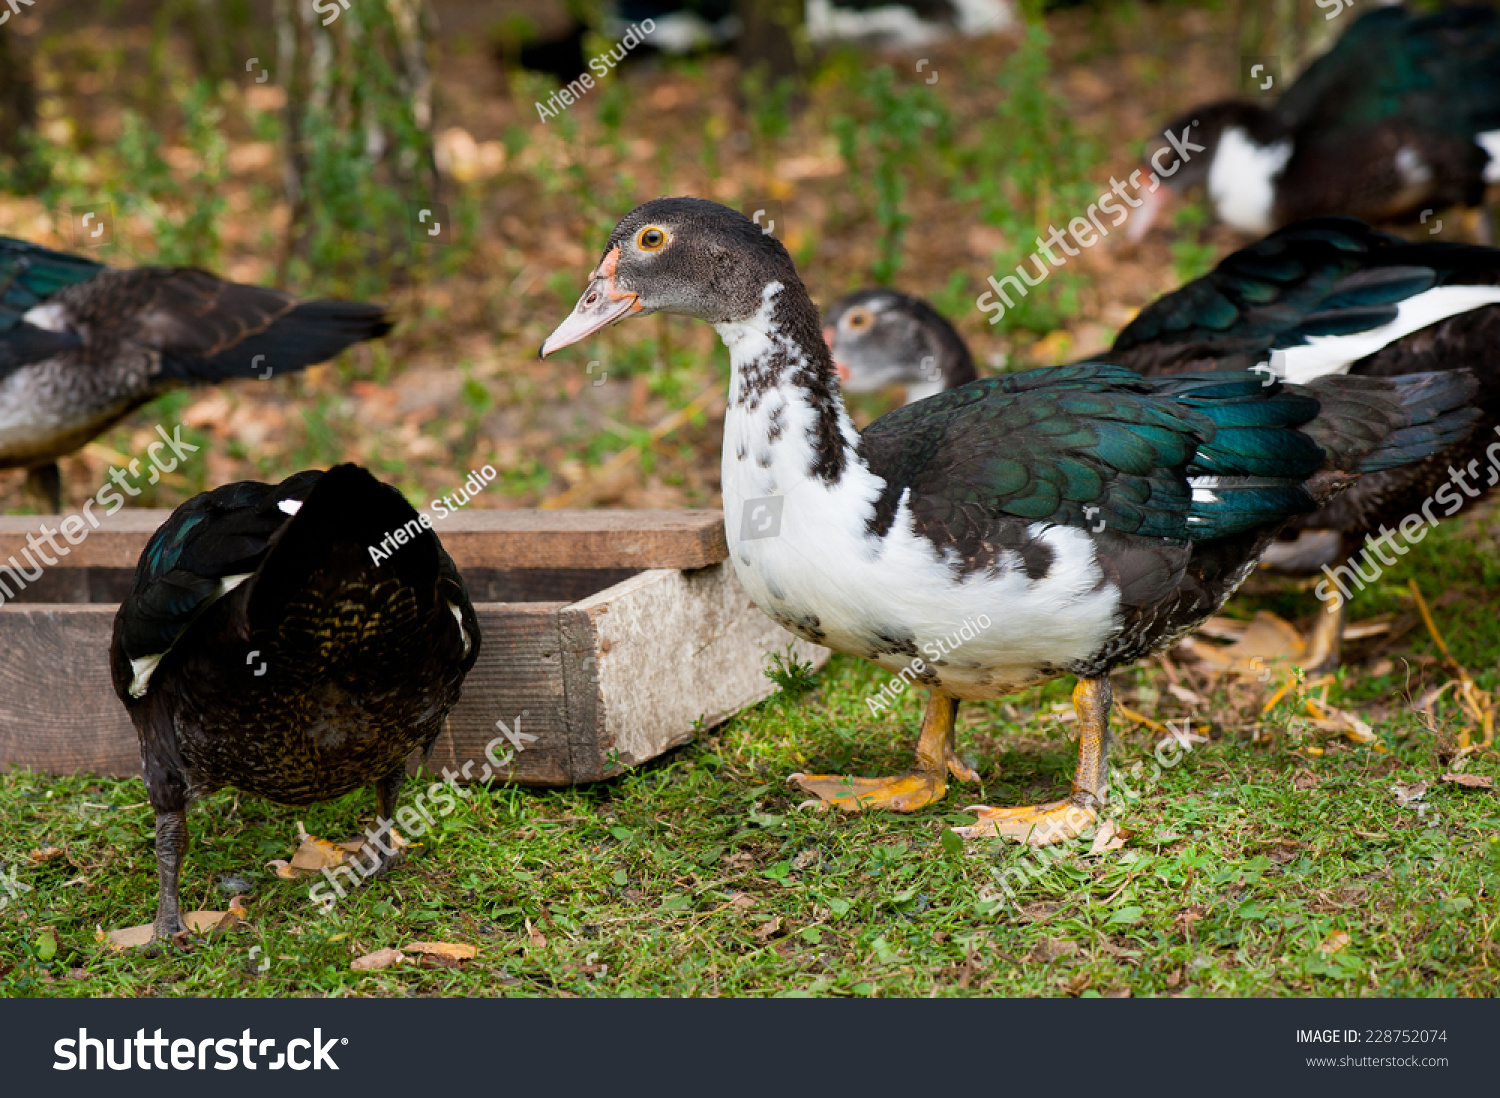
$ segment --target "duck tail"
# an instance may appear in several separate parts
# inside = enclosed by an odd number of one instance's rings
[[[385,336],[394,325],[381,305],[335,300],[316,300],[298,304],[259,330],[214,353],[196,353],[186,350],[167,350],[163,352],[162,375],[191,383],[206,383],[238,378],[263,378],[298,371],[333,357],[352,344]]]
[[[345,463],[322,473],[294,516],[277,534],[251,583],[249,614],[252,623],[268,624],[279,620],[288,602],[308,585],[317,573],[331,570],[342,575],[372,570],[395,577],[417,592],[419,607],[426,609],[434,600],[442,550],[435,534],[397,489],[381,482],[360,466]]]
[[[1328,454],[1325,468],[1344,473],[1367,473],[1407,466],[1448,449],[1467,438],[1484,415],[1473,406],[1479,387],[1475,378],[1465,369],[1387,377],[1336,376],[1318,379],[1305,388],[1320,401],[1319,415],[1302,429]]]

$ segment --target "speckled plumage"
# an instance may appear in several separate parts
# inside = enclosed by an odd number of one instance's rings
[[[381,815],[390,818],[411,751],[430,749],[480,648],[478,624],[461,579],[433,533],[424,531],[378,564],[367,549],[417,516],[399,493],[357,466],[343,465],[326,472],[301,472],[276,486],[244,481],[201,494],[179,507],[147,544],[132,589],[117,615],[111,654],[113,681],[140,735],[145,782],[158,819],[158,858],[179,860],[185,841],[185,810],[191,801],[226,785],[295,806],[333,798],[365,785],[376,785]],[[165,863],[157,936],[174,934],[176,862]]]

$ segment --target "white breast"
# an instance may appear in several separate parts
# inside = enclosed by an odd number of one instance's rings
[[[1267,233],[1272,227],[1276,181],[1292,154],[1292,143],[1288,138],[1265,147],[1255,144],[1240,127],[1230,126],[1222,132],[1209,168],[1207,188],[1218,218],[1245,233]]]
[[[995,697],[1050,676],[1054,669],[1092,655],[1117,626],[1118,591],[1102,585],[1091,539],[1082,530],[1033,523],[1029,533],[1049,546],[1054,557],[1044,577],[1030,581],[1018,558],[997,574],[975,573],[962,580],[931,542],[917,533],[905,498],[886,537],[873,537],[866,528],[885,483],[855,459],[853,427],[845,427],[850,465],[834,485],[806,475],[816,454],[807,433],[817,417],[797,386],[785,385],[764,395],[753,410],[740,397],[741,367],[771,349],[775,334],[761,331],[765,315],[750,322],[718,326],[736,367],[725,428],[723,495],[730,554],[739,579],[757,605],[778,620],[809,625],[833,648],[871,657],[893,672],[909,665],[913,653],[880,653],[881,637],[914,643],[918,656],[939,639],[950,637],[965,621],[986,613],[994,622],[935,668],[945,689],[959,697]],[[783,427],[776,439],[768,437],[773,419]]]

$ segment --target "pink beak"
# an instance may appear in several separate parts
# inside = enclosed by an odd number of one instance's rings
[[[1170,189],[1163,183],[1154,192],[1144,187],[1138,192],[1142,205],[1131,212],[1130,220],[1126,227],[1125,234],[1127,240],[1132,243],[1137,243],[1142,240],[1157,221],[1169,203]]]
[[[540,357],[545,357],[555,351],[578,342],[612,324],[640,311],[642,306],[636,293],[617,291],[614,282],[615,267],[618,257],[618,248],[612,250],[590,276],[590,284],[570,314],[544,342],[540,349]]]

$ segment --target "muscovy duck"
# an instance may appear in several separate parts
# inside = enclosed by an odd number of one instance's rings
[[[159,267],[115,270],[93,261],[0,236],[0,468],[28,468],[28,483],[57,512],[63,507],[57,459],[75,451],[131,411],[176,386],[289,373],[330,358],[352,343],[383,336],[392,326],[381,306],[332,300],[299,301],[280,291],[224,281],[200,269]]]
[[[956,330],[925,300],[881,287],[852,292],[832,304],[825,312],[823,333],[844,391],[858,393],[875,392],[893,385],[905,385],[907,404],[977,379],[978,375],[968,347]]]
[[[1041,843],[1077,834],[1095,819],[1106,795],[1110,670],[1173,642],[1222,605],[1289,517],[1314,510],[1369,471],[1419,460],[1469,434],[1479,413],[1466,407],[1476,383],[1461,373],[1385,378],[1327,377],[1296,387],[1250,372],[1145,378],[1117,364],[1087,363],[983,379],[893,411],[859,434],[848,419],[815,308],[783,246],[743,215],[706,200],[674,197],[645,203],[618,222],[575,310],[541,346],[544,356],[630,316],[666,311],[712,322],[731,355],[722,476],[727,538],[736,573],[757,606],[800,637],[872,660],[932,692],[911,773],[890,779],[795,775],[802,788],[838,808],[915,810],[944,796],[947,777],[974,778],[953,752],[954,719],[959,700],[999,697],[1064,674],[1079,676],[1073,698],[1081,729],[1079,761],[1070,798],[1027,808],[981,809],[965,837],[1002,834]],[[924,660],[961,620],[990,619],[959,647]]]
[[[140,558],[132,591],[116,617],[110,656],[113,682],[139,733],[146,790],[155,813],[160,892],[152,941],[164,941],[183,931],[177,881],[188,838],[186,812],[191,801],[229,785],[283,804],[306,806],[373,784],[382,827],[392,821],[410,752],[430,748],[478,655],[481,632],[463,582],[436,535],[399,492],[357,465],[345,464],[326,471],[303,471],[276,485],[245,481],[223,486],[182,503],[150,540]],[[397,856],[366,842],[360,873],[385,872]],[[392,553],[370,551],[390,538],[401,543]]]
[[[1500,249],[1447,242],[1407,242],[1347,217],[1322,217],[1295,223],[1227,257],[1213,271],[1148,305],[1119,335],[1108,353],[1097,357],[1148,375],[1257,368],[1303,383],[1331,373],[1388,376],[1452,369],[1466,369],[1482,382],[1475,406],[1484,414],[1469,441],[1422,462],[1371,474],[1324,509],[1295,519],[1261,562],[1284,572],[1303,573],[1346,562],[1369,539],[1416,513],[1450,476],[1449,469],[1489,468],[1493,428],[1500,424]],[[897,373],[891,352],[871,338],[846,340],[840,327],[831,346],[848,390]],[[962,338],[934,309],[919,301],[920,308],[904,308],[901,327],[887,336],[907,364],[903,377],[915,374],[912,348]],[[1336,596],[1309,643],[1308,669],[1329,669],[1338,659],[1347,607]],[[1487,477],[1479,477],[1473,492],[1458,494],[1464,507],[1493,490]]]
[[[1138,240],[1149,228],[1168,193],[1204,184],[1216,217],[1242,232],[1258,235],[1298,219],[1325,214],[1346,214],[1374,222],[1430,220],[1422,212],[1484,205],[1486,185],[1500,184],[1500,10],[1470,5],[1421,15],[1395,6],[1365,13],[1269,107],[1244,99],[1201,104],[1174,120],[1147,148],[1147,164],[1161,173],[1166,187],[1140,193],[1147,205],[1134,213],[1126,234]]]

